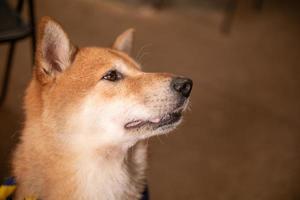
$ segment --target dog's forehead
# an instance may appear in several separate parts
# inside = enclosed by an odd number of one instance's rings
[[[141,69],[140,65],[136,62],[129,56],[126,54],[122,52],[111,49],[108,49],[106,50],[110,53],[114,56],[118,58],[124,62],[125,62],[125,64],[130,66],[136,69]]]
[[[87,47],[85,48],[81,48],[78,53],[77,57],[81,64],[87,66],[94,66],[100,68],[105,71],[111,68],[113,68],[117,69],[121,71],[140,71],[141,68],[139,64],[134,61],[131,57],[126,54],[122,52],[107,48]]]

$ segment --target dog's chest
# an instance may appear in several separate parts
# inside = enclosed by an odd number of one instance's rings
[[[110,161],[103,162],[94,160],[90,160],[86,162],[78,163],[76,167],[77,168],[76,172],[77,192],[76,196],[80,199],[89,199],[93,200],[100,199],[108,199],[112,200],[117,199],[128,199],[128,193],[136,194],[136,190],[135,186],[130,183],[131,178],[127,168],[126,164],[121,162],[108,162]]]

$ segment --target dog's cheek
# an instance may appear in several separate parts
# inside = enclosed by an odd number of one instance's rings
[[[91,141],[95,141],[95,146],[100,142],[109,141],[113,141],[120,137],[122,133],[122,129],[118,124],[117,118],[114,116],[115,114],[113,103],[108,105],[106,101],[99,101],[98,97],[92,96],[88,96],[82,103],[78,108],[77,111],[72,113],[69,118],[68,125],[68,132],[72,134],[71,137],[77,141],[82,142],[86,141],[88,143]]]

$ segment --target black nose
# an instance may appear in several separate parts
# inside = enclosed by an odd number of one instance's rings
[[[189,97],[190,94],[192,89],[193,83],[191,79],[185,78],[177,77],[173,79],[171,83],[171,87],[176,91],[180,93],[181,95],[185,97]]]

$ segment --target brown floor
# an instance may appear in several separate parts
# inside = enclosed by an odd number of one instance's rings
[[[188,76],[194,80],[191,111],[187,112],[184,124],[173,133],[166,136],[152,138],[151,144],[149,179],[150,191],[152,199],[173,200],[177,199],[230,200],[293,200],[300,199],[300,91],[300,11],[299,6],[284,1],[280,4],[267,1],[261,13],[255,12],[248,3],[241,3],[233,22],[232,32],[228,35],[224,35],[219,30],[223,15],[220,10],[208,8],[197,9],[191,8],[187,9],[171,8],[159,13],[143,8],[128,7],[121,5],[115,6],[95,0],[36,0],[38,17],[45,15],[53,16],[63,24],[74,42],[81,46],[92,45],[108,46],[119,32],[129,27],[135,27],[137,31],[136,53],[143,64],[146,71],[167,71]],[[7,175],[10,146],[16,141],[22,124],[21,101],[24,89],[30,77],[30,60],[29,41],[25,40],[17,45],[15,61],[9,93],[5,106],[0,109],[1,143],[0,148],[0,177]],[[6,48],[0,47],[0,63],[2,68],[4,61]]]

